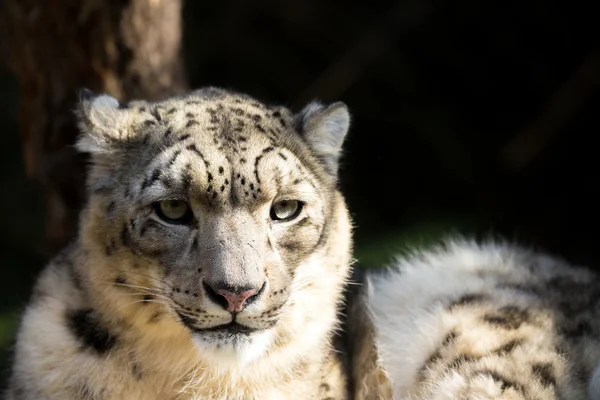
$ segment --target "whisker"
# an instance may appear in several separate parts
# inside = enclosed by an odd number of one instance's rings
[[[115,282],[111,283],[115,286],[130,288],[143,290],[154,293],[161,293],[163,292],[155,288],[145,286],[135,285],[123,283],[113,283]]]
[[[149,295],[157,298],[163,300],[169,301],[171,299],[165,296],[158,296],[155,294],[148,293],[144,292],[133,292],[131,293],[120,293],[119,295],[124,297],[127,296],[140,296],[145,295],[143,296]]]
[[[118,314],[120,311],[126,307],[139,303],[147,303],[147,301],[143,300],[140,300],[136,301],[130,302],[120,307],[111,313],[108,317],[111,318]],[[159,303],[157,303],[163,305],[165,304]]]
[[[130,275],[136,275],[147,278],[151,279],[161,284],[168,286],[169,288],[173,288],[173,286],[167,282],[159,278],[146,274],[136,271],[131,271],[133,270],[128,271],[120,270],[116,270],[116,271],[128,276],[131,277]]]
[[[143,283],[143,280],[139,277],[151,279],[159,285],[163,285],[170,289],[173,289],[173,286],[166,282],[158,278],[153,277],[149,275],[139,273],[131,271],[121,271],[122,274],[126,276],[127,279],[131,280],[135,283]],[[132,276],[130,275],[138,275],[138,277]]]

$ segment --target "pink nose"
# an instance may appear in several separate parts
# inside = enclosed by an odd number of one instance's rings
[[[230,291],[222,289],[216,290],[217,294],[225,298],[227,302],[227,311],[232,312],[241,312],[244,308],[246,301],[252,296],[257,295],[257,290],[252,289],[239,293],[234,293]]]

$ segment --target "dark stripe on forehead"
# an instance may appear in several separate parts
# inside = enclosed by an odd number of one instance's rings
[[[158,181],[161,176],[161,172],[158,168],[154,170],[150,176],[145,178],[141,185],[140,191],[141,190],[142,191],[151,186],[157,181]]]
[[[276,118],[279,123],[283,128],[287,128],[287,125],[282,115],[281,114],[280,110],[274,110],[272,114],[273,117]]]
[[[173,165],[182,151],[179,149],[174,152],[174,153],[167,163],[167,167],[169,167]]]
[[[183,151],[180,149],[176,149],[166,163],[164,162],[153,170],[151,175],[145,177],[140,186],[140,194],[146,189],[150,187],[158,181],[160,181],[163,185],[167,187],[171,187],[173,185],[169,176],[164,175],[163,170],[167,170],[172,167]],[[156,162],[154,161],[162,157],[171,150],[167,148],[157,154],[146,164],[147,168]]]
[[[254,172],[255,178],[258,184],[261,184],[261,181],[258,172],[258,170],[259,164],[264,155],[261,154],[255,158],[254,165]]]
[[[198,150],[198,149],[194,143],[190,144],[191,145],[186,146],[186,149],[192,152],[198,156],[203,162],[206,168],[207,168],[210,166],[210,162],[206,160],[206,159],[200,150]]]
[[[279,131],[277,131],[271,128],[268,128],[267,132],[267,136],[270,141],[274,144],[275,143],[279,140],[279,135],[282,133]]]
[[[186,150],[190,151],[201,159],[204,164],[206,171],[207,176],[206,177],[207,181],[209,185],[206,191],[208,192],[212,192],[211,197],[213,200],[218,196],[217,192],[213,190],[212,182],[213,180],[213,175],[210,171],[210,163],[205,157],[202,152],[198,149],[194,143],[186,146]],[[191,172],[190,174],[191,166],[188,172],[188,176],[191,182]],[[189,185],[187,185],[186,191],[189,190]]]
[[[307,174],[316,178],[321,183],[335,183],[335,177],[326,172],[323,165],[309,148],[305,142],[302,142],[302,147],[298,146],[290,146],[288,142],[277,143],[279,147],[286,150],[290,153],[293,154],[295,159],[298,160],[297,167]],[[294,138],[294,142],[299,140]],[[313,186],[317,187],[313,181]]]
[[[182,180],[184,192],[188,192],[191,186],[192,179],[191,168],[191,164],[187,163],[185,166],[182,173]]]
[[[260,162],[261,162],[265,154],[270,153],[276,149],[272,145],[262,150],[261,154],[257,156],[254,161],[254,169],[253,173],[258,184],[261,184],[261,180],[258,171]],[[294,162],[293,168],[298,170],[303,173],[303,175],[306,180],[313,188],[313,189],[318,190],[317,188],[323,186],[318,184],[311,178],[315,175],[305,169],[302,164],[297,163],[299,162]],[[288,160],[284,154],[278,151],[278,156],[282,159],[287,163],[292,162]],[[290,153],[296,157],[294,153],[290,151]]]
[[[296,154],[287,148],[282,148],[288,151],[293,157],[293,159],[290,159],[289,155],[287,156],[280,151],[278,152],[278,156],[282,159],[287,163],[293,163],[293,168],[297,169],[303,176],[306,180],[313,188],[313,189],[318,190],[317,188],[321,187],[324,185],[316,183],[313,177],[317,179],[321,184],[322,182],[319,175],[315,174],[312,170],[305,168],[304,164],[300,158],[298,158]]]
[[[302,165],[300,165],[297,163],[295,163],[295,168],[296,168],[302,172],[306,180],[313,189],[317,190],[317,188],[322,186],[323,185],[319,185],[312,179],[315,175],[310,172],[305,170]]]

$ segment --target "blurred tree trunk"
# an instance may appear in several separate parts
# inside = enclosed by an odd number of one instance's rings
[[[0,37],[4,61],[18,79],[20,96],[19,124],[26,171],[29,177],[42,185],[44,190],[46,236],[51,252],[63,246],[77,230],[77,219],[84,197],[84,156],[75,153],[72,146],[77,135],[73,114],[78,89],[85,87],[95,92],[105,92],[123,100],[138,98],[158,99],[185,91],[187,86],[180,50],[181,34],[181,0],[1,0],[0,5]]]

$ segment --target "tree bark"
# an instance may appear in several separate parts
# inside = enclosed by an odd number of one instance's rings
[[[53,252],[64,245],[75,234],[79,212],[84,199],[85,157],[74,152],[73,145],[78,133],[73,112],[79,89],[85,87],[95,92],[105,92],[123,100],[138,98],[158,99],[185,91],[187,86],[180,49],[181,37],[181,0],[3,0],[0,4],[0,34],[4,61],[17,78],[20,89],[19,124],[27,176],[43,185],[45,201],[45,226],[49,250]]]

